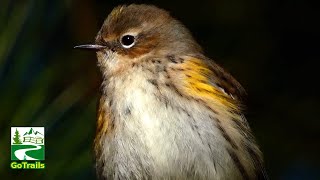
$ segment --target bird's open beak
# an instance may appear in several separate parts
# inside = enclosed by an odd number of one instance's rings
[[[83,45],[80,45],[73,47],[79,49],[84,49],[89,50],[98,51],[102,49],[106,48],[106,46],[94,44],[87,44]]]

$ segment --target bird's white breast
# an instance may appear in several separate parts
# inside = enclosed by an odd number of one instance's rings
[[[214,113],[199,104],[195,101],[189,100],[178,95],[168,87],[163,87],[160,94],[158,89],[148,82],[149,75],[144,72],[138,68],[134,73],[130,73],[130,75],[121,79],[110,78],[109,84],[106,85],[107,91],[113,90],[113,105],[111,110],[115,115],[115,135],[114,139],[106,139],[104,147],[109,150],[104,152],[107,163],[122,164],[120,167],[126,167],[130,166],[137,174],[140,168],[148,168],[153,177],[157,178],[166,177],[186,178],[191,177],[188,171],[196,173],[196,177],[203,179],[213,178],[218,179],[236,179],[240,177],[226,150],[226,142],[215,125],[216,122],[209,117],[215,117]],[[120,173],[127,173],[123,171]]]

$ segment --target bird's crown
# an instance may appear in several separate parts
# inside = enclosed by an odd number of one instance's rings
[[[169,13],[164,10],[151,5],[140,5],[133,4],[126,6],[119,6],[113,9],[113,10],[107,18],[104,23],[96,38],[96,44],[107,46],[112,50],[120,54],[134,58],[148,53],[152,51],[163,51],[167,50],[181,52],[195,53],[201,51],[200,47],[194,40],[187,29],[178,21],[171,17]]]

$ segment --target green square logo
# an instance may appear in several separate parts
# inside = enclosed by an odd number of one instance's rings
[[[20,160],[21,161],[38,161],[45,160],[45,140],[44,127],[11,127],[11,160],[14,161]]]

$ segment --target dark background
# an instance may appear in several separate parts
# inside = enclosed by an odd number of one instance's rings
[[[0,179],[94,179],[92,146],[95,130],[95,109],[99,84],[99,74],[96,65],[95,53],[73,50],[74,45],[92,42],[103,21],[114,6],[130,1],[116,1],[62,0],[58,1],[32,0],[19,1],[1,0],[0,6]],[[317,15],[320,6],[303,0],[231,0],[159,1],[134,1],[154,4],[170,11],[172,15],[180,20],[189,28],[208,56],[214,59],[238,79],[248,92],[246,115],[264,154],[268,173],[271,179],[320,179],[320,157],[319,86],[319,19]],[[10,170],[10,126],[46,126],[46,170]]]

